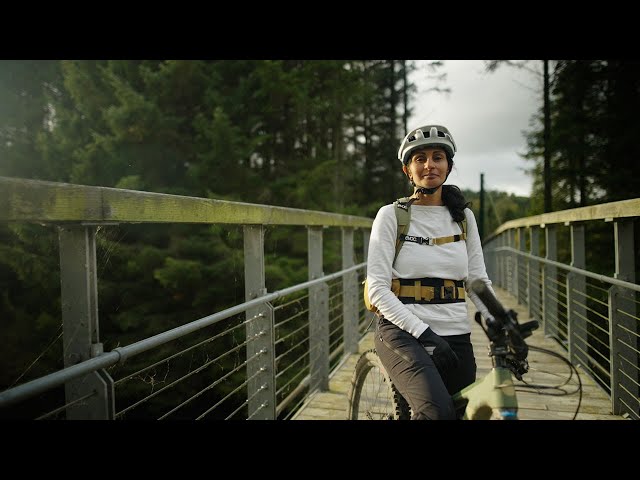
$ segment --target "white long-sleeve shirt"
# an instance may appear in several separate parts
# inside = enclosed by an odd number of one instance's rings
[[[450,242],[442,245],[422,245],[408,241],[404,242],[393,267],[397,234],[397,221],[393,203],[379,209],[372,226],[368,254],[367,278],[370,301],[385,318],[417,338],[430,326],[437,335],[457,335],[471,332],[466,302],[442,304],[403,304],[391,291],[391,278],[403,278],[407,279],[429,277],[465,281],[466,293],[486,319],[490,315],[487,309],[470,287],[474,280],[481,279],[493,293],[490,280],[487,275],[476,221],[473,212],[468,208],[464,210],[467,221],[467,241]],[[462,233],[459,225],[455,222],[446,206],[426,206],[413,204],[410,208],[411,220],[407,235],[436,238]]]

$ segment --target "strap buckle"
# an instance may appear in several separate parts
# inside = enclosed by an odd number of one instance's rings
[[[441,298],[444,299],[449,300],[456,299],[457,297],[457,288],[454,286],[443,286],[441,292]]]
[[[432,237],[427,237],[422,240],[424,240],[423,243],[424,244],[431,246],[435,245],[434,240]]]

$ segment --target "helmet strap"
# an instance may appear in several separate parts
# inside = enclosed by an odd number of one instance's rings
[[[422,187],[418,189],[417,189],[415,193],[418,193],[430,195],[435,193],[442,185],[441,183],[441,185],[431,188]]]
[[[425,187],[421,187],[416,189],[414,193],[414,195],[418,194],[431,195],[433,194],[444,185],[448,177],[448,172],[447,175],[442,183],[436,187],[429,188]],[[417,186],[414,181],[410,178],[410,182],[413,187],[416,188]]]

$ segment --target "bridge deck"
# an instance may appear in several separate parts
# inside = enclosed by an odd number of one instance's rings
[[[332,373],[329,384],[329,391],[313,393],[292,419],[297,420],[331,420],[346,419],[348,393],[352,376],[359,354],[373,347],[372,334],[368,333],[359,343],[359,353],[350,355]],[[577,392],[578,382],[574,373],[570,382],[562,388],[571,394],[552,396],[518,389],[519,418],[525,420],[571,420],[578,406],[579,396]],[[590,378],[582,369],[578,367],[583,391],[577,420],[615,420],[623,417],[611,415],[611,402],[605,391]],[[541,352],[530,351],[529,357],[530,371],[524,377],[525,381],[530,384],[559,385],[570,375],[569,366],[558,358]],[[488,342],[484,333],[471,317],[472,339],[478,367],[478,378],[484,376],[491,368],[491,358],[487,355]],[[528,313],[522,305],[518,305],[515,298],[505,290],[495,287],[496,294],[505,307],[517,311],[520,323],[530,319]],[[539,328],[527,341],[530,346],[536,346],[554,351],[566,357],[566,352],[554,339],[547,339]],[[472,303],[469,309],[471,316],[476,310]],[[516,386],[524,384],[514,379]]]

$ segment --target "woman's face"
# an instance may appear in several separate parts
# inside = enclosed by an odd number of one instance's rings
[[[429,147],[413,152],[408,165],[403,167],[403,171],[409,176],[418,187],[432,188],[441,185],[447,177],[448,171],[448,164],[445,151],[438,147]]]

